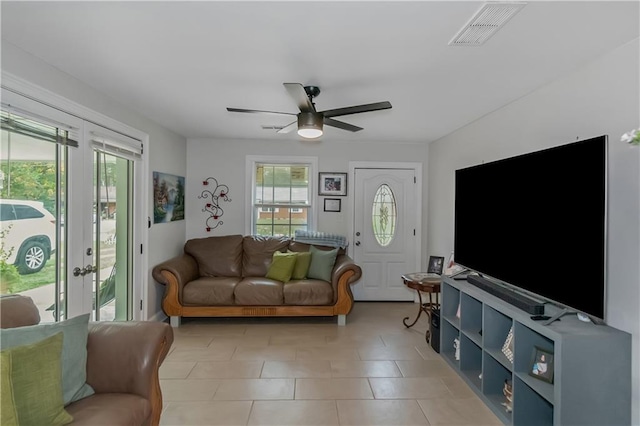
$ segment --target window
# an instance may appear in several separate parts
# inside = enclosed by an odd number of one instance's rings
[[[390,244],[395,234],[397,212],[395,199],[392,189],[386,184],[382,184],[378,188],[374,197],[372,208],[372,220],[373,232],[377,242],[380,246],[385,247]]]
[[[312,201],[316,159],[298,158],[277,159],[266,157],[248,157],[248,163],[253,177],[250,190],[251,197],[250,201],[251,205],[250,233],[254,235],[286,236],[293,237],[297,229],[304,230],[313,229],[312,222],[313,216]]]
[[[41,218],[44,217],[44,214],[33,208],[29,206],[17,204],[14,206],[16,214],[18,220],[23,219]]]
[[[261,213],[275,213],[279,212],[279,208],[267,207],[261,207],[260,210]]]

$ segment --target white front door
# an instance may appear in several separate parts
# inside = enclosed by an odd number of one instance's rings
[[[412,301],[415,295],[404,286],[401,277],[403,273],[418,271],[418,253],[420,249],[418,227],[420,203],[415,168],[354,168],[354,220],[353,251],[354,261],[362,268],[363,276],[352,288],[355,300],[367,301]]]

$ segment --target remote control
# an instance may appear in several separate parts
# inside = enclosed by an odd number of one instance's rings
[[[535,321],[547,320],[551,318],[550,316],[542,315],[535,315],[531,316],[531,319]]]

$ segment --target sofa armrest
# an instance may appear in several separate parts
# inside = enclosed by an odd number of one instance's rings
[[[332,271],[332,284],[334,295],[334,303],[338,302],[338,299],[345,295],[349,297],[352,300],[350,285],[360,279],[362,272],[361,268],[347,255],[338,255]]]
[[[163,306],[167,315],[171,316],[172,314],[179,315],[177,312],[167,312],[167,301],[172,306],[180,306],[182,303],[182,291],[185,285],[189,282],[199,278],[199,268],[195,258],[187,254],[183,254],[174,258],[170,259],[155,266],[152,271],[152,275],[155,280],[163,285],[167,286],[164,297]],[[172,301],[166,300],[168,297]]]
[[[150,424],[158,424],[162,408],[162,397],[159,380],[159,367],[167,355],[174,339],[172,329],[167,323],[140,321],[129,322],[108,322],[90,323],[87,345],[87,383],[92,386],[97,393],[126,393],[135,394],[145,398],[150,401],[152,411]]]

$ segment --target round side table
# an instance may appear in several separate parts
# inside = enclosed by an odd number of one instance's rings
[[[441,279],[440,275],[429,273],[416,272],[404,274],[402,276],[403,281],[406,286],[417,291],[419,300],[419,305],[418,314],[411,324],[408,324],[409,317],[405,317],[403,320],[405,327],[409,328],[415,325],[423,312],[428,316],[429,324],[425,336],[426,341],[429,342],[430,338],[431,319],[432,315],[432,309],[439,309],[440,305],[439,300],[439,296],[441,284]],[[422,293],[428,293],[428,301],[423,302]],[[435,294],[435,303],[434,299]]]

